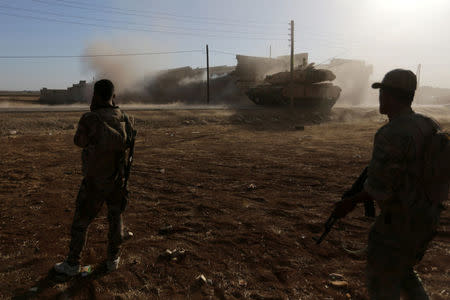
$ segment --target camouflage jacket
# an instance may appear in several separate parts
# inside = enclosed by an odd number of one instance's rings
[[[109,107],[102,107],[86,113],[81,117],[74,138],[74,143],[83,149],[82,154],[82,169],[84,177],[108,180],[115,180],[119,176],[123,175],[123,170],[125,162],[125,152],[128,145],[128,141],[133,124],[125,113],[115,106]]]
[[[374,224],[373,230],[382,236],[385,242],[389,242],[393,245],[404,245],[414,249],[436,229],[439,218],[439,208],[432,205],[432,200],[423,182],[423,157],[425,142],[425,137],[431,135],[438,125],[426,117],[415,113],[409,107],[378,130],[375,136],[372,158],[368,170],[368,178],[365,183],[364,188],[373,199],[375,199],[382,211]]]

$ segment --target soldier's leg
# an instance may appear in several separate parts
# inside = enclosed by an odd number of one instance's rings
[[[396,300],[400,299],[401,285],[401,281],[404,273],[401,260],[397,254],[398,251],[380,243],[371,238],[369,234],[368,252],[367,257],[367,267],[366,271],[367,279],[367,286],[370,300]]]
[[[413,267],[408,268],[404,277],[401,284],[402,296],[404,296],[404,299],[411,300],[428,300],[429,298],[427,294],[417,273],[413,269]]]
[[[109,229],[108,236],[108,243],[107,256],[109,261],[112,261],[118,258],[120,254],[120,247],[123,241],[123,224],[122,215],[123,209],[122,205],[123,201],[123,197],[119,187],[116,186],[110,196],[107,200]]]
[[[79,264],[80,256],[86,241],[87,230],[89,225],[98,214],[102,206],[104,199],[95,183],[87,180],[84,178],[80,187],[76,201],[76,208],[71,229],[71,239],[67,261],[71,265]]]
[[[379,300],[383,299],[388,300],[396,300],[400,299],[401,274],[395,272],[393,273],[386,270],[382,270],[382,267],[372,264],[367,265],[367,286],[369,294],[369,298],[372,300]],[[382,263],[379,259],[378,262]]]

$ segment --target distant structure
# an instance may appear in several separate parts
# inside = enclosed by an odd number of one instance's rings
[[[206,97],[206,87],[205,83],[206,77],[206,68],[192,68],[187,66],[179,68],[160,71],[145,87],[145,94],[139,93],[127,92],[118,96],[118,102],[134,101],[137,102],[149,102],[157,104],[180,102],[194,104],[203,104]],[[233,103],[241,101],[235,82],[234,78],[230,76],[235,70],[235,66],[217,66],[210,68],[210,79],[213,99],[214,103]],[[242,97],[247,98],[242,93]]]
[[[336,80],[335,83],[342,88],[342,93],[340,98],[340,102],[345,102],[346,104],[357,105],[366,102],[368,95],[368,91],[370,91],[370,77],[373,72],[373,66],[362,60],[340,59],[336,58],[331,60],[328,65],[320,65],[320,68],[332,70],[336,76]]]
[[[166,87],[180,84],[181,85],[197,81],[202,81],[206,80],[206,68],[197,68],[193,69],[189,66],[183,67],[165,70],[158,73],[158,81],[169,81],[163,84],[171,84]],[[210,67],[210,74],[211,78],[214,78],[224,76],[230,73],[235,70],[235,66],[228,66],[225,65],[221,66]]]
[[[42,88],[40,91],[40,96],[39,101],[43,103],[50,104],[58,104],[83,103],[88,103],[92,95],[92,84],[89,84],[85,81],[80,81],[80,83],[74,84],[70,87],[66,89],[52,89]]]

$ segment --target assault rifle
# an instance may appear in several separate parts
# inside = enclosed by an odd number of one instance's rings
[[[363,190],[365,181],[366,181],[368,174],[368,168],[366,167],[355,182],[353,183],[352,187],[343,194],[341,198],[342,200],[346,198],[352,197],[359,193]],[[313,238],[316,242],[316,244],[320,244],[330,231],[333,226],[338,219],[333,213],[328,219],[325,224],[325,230],[319,238]],[[364,201],[365,216],[370,217],[375,217],[375,206],[373,200]]]
[[[132,132],[132,134],[130,142],[130,148],[124,174],[124,189],[127,190],[127,185],[131,170],[131,168],[134,156],[134,148],[137,131],[133,129]]]
[[[122,211],[124,211],[127,205],[128,201],[128,191],[127,187],[128,181],[131,171],[131,167],[133,162],[134,156],[134,150],[135,140],[137,132],[134,128],[131,135],[129,151],[127,161],[125,167],[124,177],[123,188],[122,187],[123,194]]]

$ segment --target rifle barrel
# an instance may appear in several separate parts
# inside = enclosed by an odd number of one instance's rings
[[[321,236],[318,238],[313,238],[316,242],[316,244],[320,244],[328,234],[333,226],[337,220],[338,219],[333,216],[335,215],[331,215],[328,219],[326,223],[325,224],[325,229]]]

